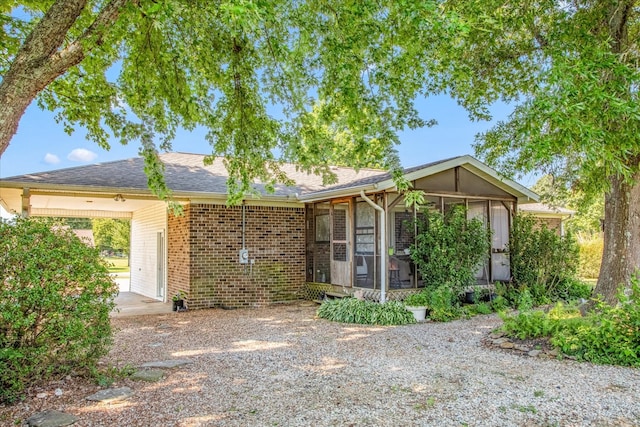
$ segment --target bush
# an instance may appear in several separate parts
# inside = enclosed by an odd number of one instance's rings
[[[427,306],[429,302],[428,294],[424,291],[420,291],[420,292],[412,294],[405,298],[403,302],[405,306],[418,307]]]
[[[467,220],[466,211],[462,206],[456,206],[445,215],[435,211],[427,211],[423,220],[418,220],[417,225],[418,232],[414,244],[411,249],[411,257],[417,268],[427,288],[435,288],[446,284],[455,292],[460,293],[467,287],[475,284],[475,270],[488,258],[490,245],[490,232],[482,221],[476,218]]]
[[[100,258],[97,250],[87,246],[69,229],[63,228],[50,220],[18,219],[12,222],[0,221],[0,325],[0,401],[10,401],[18,397],[26,385],[41,379],[49,379],[72,372],[89,373],[94,370],[99,358],[107,353],[112,338],[109,315],[114,306],[113,300],[117,292],[117,287],[108,274],[107,266]]]
[[[593,238],[588,240],[580,241],[578,245],[579,247],[579,262],[578,273],[579,277],[593,279],[598,278],[602,259],[603,249],[603,245],[604,243],[602,238]]]
[[[374,325],[398,325],[415,323],[415,319],[412,313],[405,308],[404,304],[397,301],[388,301],[383,304],[351,298],[343,298],[334,300],[324,301],[319,308],[317,313],[319,317],[338,322]]]
[[[445,285],[434,288],[428,288],[423,291],[427,293],[428,299],[428,303],[427,305],[430,319],[437,322],[448,322],[460,318],[464,312],[460,308],[458,293],[452,289],[452,287]]]
[[[575,356],[579,359],[601,364],[610,364],[640,367],[640,282],[637,275],[631,278],[630,295],[626,294],[622,286],[618,293],[619,304],[612,306],[598,300],[595,309],[589,313],[584,322],[571,329],[563,330],[552,338],[552,343],[560,348],[564,353]]]
[[[514,290],[516,294],[527,291],[530,295],[533,305],[540,305],[567,298],[576,291],[582,296],[584,288],[579,289],[575,284],[578,265],[578,247],[576,241],[571,235],[559,236],[555,230],[548,229],[545,224],[538,221],[530,215],[517,215],[514,221],[510,236],[509,248],[512,277],[511,289],[504,296],[518,305],[520,298],[507,295]]]
[[[539,310],[535,310],[521,311],[514,315],[508,315],[502,314],[501,317],[504,322],[502,329],[507,335],[522,339],[526,339],[544,337],[550,337],[564,328],[569,319],[575,319],[580,317],[579,311],[571,307],[566,307],[562,303],[558,303],[549,313]]]
[[[640,296],[640,282],[637,276],[631,279],[632,286],[628,296],[622,287],[617,295],[619,303],[614,306],[598,301],[594,310],[582,317],[578,309],[558,304],[548,313],[541,311],[526,311],[510,316],[502,316],[504,323],[501,329],[509,335],[522,339],[542,337],[548,337],[551,343],[565,354],[594,363],[619,365],[640,367]]]

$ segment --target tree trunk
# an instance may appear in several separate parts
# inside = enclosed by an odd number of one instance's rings
[[[57,0],[51,6],[26,39],[13,59],[10,67],[0,82],[0,157],[4,153],[17,129],[19,122],[27,108],[40,91],[70,68],[81,63],[91,46],[82,43],[86,40],[91,40],[94,46],[102,42],[104,34],[118,18],[123,7],[130,0],[112,0],[106,4],[79,39],[65,45],[65,41],[71,28],[86,6],[87,0]]]
[[[634,184],[629,184],[621,178],[610,178],[611,189],[605,197],[604,244],[602,263],[598,280],[594,295],[602,295],[605,301],[611,305],[617,302],[616,296],[618,288],[622,285],[629,288],[630,278],[640,266],[640,173],[634,176]]]

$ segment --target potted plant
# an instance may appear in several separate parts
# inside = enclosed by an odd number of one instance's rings
[[[186,293],[182,292],[183,291],[178,291],[172,298],[173,303],[172,306],[172,310],[175,311],[181,311],[185,310],[184,301],[185,296],[186,298]]]
[[[404,304],[406,309],[412,312],[417,322],[425,321],[427,307],[428,303],[428,296],[426,292],[422,291],[410,295],[404,299]]]

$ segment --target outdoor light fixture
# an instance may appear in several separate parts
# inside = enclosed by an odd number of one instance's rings
[[[118,194],[114,197],[114,201],[119,201],[124,202],[127,200],[120,194]]]

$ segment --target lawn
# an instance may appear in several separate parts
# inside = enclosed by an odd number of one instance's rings
[[[128,257],[105,257],[104,259],[110,264],[109,271],[111,273],[121,273],[130,272],[130,269]]]

